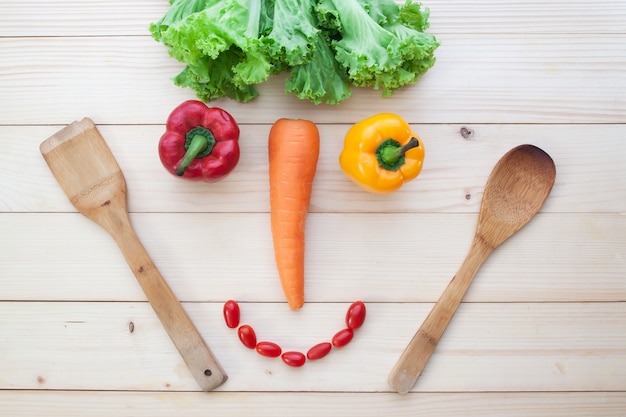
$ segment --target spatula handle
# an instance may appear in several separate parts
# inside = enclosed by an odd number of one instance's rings
[[[121,250],[155,312],[194,377],[203,391],[209,391],[219,386],[226,381],[227,375],[217,361],[195,326],[151,259],[132,227],[125,209],[118,208],[115,200],[112,200],[108,208],[108,219],[101,218],[97,221],[111,234]]]
[[[400,393],[406,393],[412,389],[434,351],[448,325],[469,287],[477,271],[493,249],[488,247],[480,239],[475,239],[471,249],[461,267],[449,284],[429,314],[403,352],[388,377],[388,383],[392,389]]]

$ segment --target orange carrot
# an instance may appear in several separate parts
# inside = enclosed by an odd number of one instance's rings
[[[318,129],[314,123],[308,120],[283,118],[276,121],[269,132],[269,170],[271,226],[276,264],[284,293],[291,309],[300,309],[304,302],[304,260],[305,222],[309,207],[312,189],[312,183],[315,175],[319,153],[320,142]]]

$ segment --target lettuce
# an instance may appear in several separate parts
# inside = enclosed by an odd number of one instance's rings
[[[300,99],[307,99],[316,104],[324,103],[329,104],[337,104],[350,97],[351,91],[347,74],[335,59],[333,59],[333,52],[330,47],[328,42],[321,36],[315,40],[311,54],[308,61],[296,66],[291,69],[289,78],[286,81],[286,85],[285,89],[287,93],[293,93]]]
[[[440,44],[433,35],[424,33],[428,26],[429,11],[411,0],[400,6],[393,0],[171,0],[169,9],[162,19],[149,25],[153,38],[167,46],[170,55],[186,65],[183,71],[172,79],[176,85],[193,89],[201,100],[208,101],[226,96],[244,103],[258,96],[256,86],[266,81],[271,75],[288,72],[284,91],[317,104],[337,104],[350,97],[353,86],[380,89],[383,96],[390,96],[395,89],[414,82],[435,63],[434,51]]]
[[[312,8],[313,0],[307,0],[295,1],[291,0],[275,0],[272,31],[266,37],[266,44],[270,58],[276,61],[284,63],[289,66],[299,65],[309,60],[315,41],[320,35],[320,31],[317,27]]]
[[[189,14],[173,12],[169,16],[184,16],[179,20],[166,19],[168,14],[160,21],[151,25],[152,36],[168,47],[170,55],[180,61],[187,64],[184,70],[174,78],[175,85],[193,88],[201,100],[208,101],[226,96],[242,102],[249,101],[259,95],[254,86],[267,80],[272,72],[272,65],[261,46],[262,28],[267,26],[266,20],[268,15],[262,8],[265,3],[253,0],[204,0],[204,8]],[[188,0],[175,0],[170,9],[183,8]]]

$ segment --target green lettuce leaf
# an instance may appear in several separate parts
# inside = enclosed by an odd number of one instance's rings
[[[382,91],[382,96],[390,96],[394,90],[415,82],[435,64],[434,53],[439,44],[434,35],[423,33],[428,28],[429,10],[411,0],[400,6],[393,0],[170,0],[170,8],[159,21],[149,26],[153,38],[167,47],[170,55],[186,65],[184,70],[173,78],[175,85],[193,89],[201,100],[208,101],[226,96],[244,103],[258,96],[256,86],[268,80],[272,75],[287,71],[285,91],[316,104],[338,104],[351,96],[351,86],[371,87]]]

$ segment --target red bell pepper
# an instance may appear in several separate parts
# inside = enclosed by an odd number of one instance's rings
[[[170,173],[194,181],[217,182],[230,173],[239,161],[240,151],[238,142],[240,131],[238,125],[232,116],[224,110],[216,107],[209,108],[202,102],[195,100],[190,100],[182,103],[171,112],[166,123],[166,131],[160,139],[158,148],[161,161],[164,166]]]

